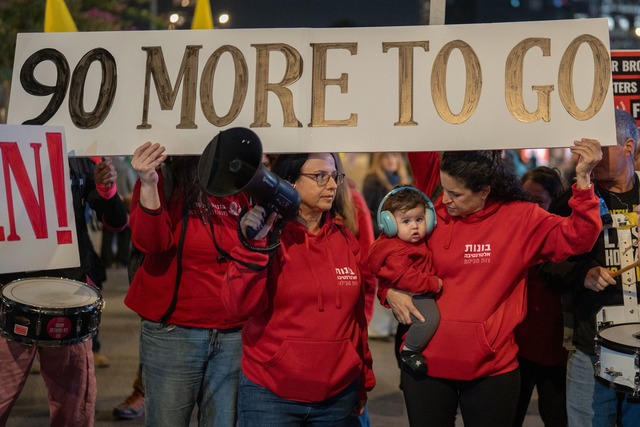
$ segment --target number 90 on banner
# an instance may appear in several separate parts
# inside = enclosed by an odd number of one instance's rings
[[[49,102],[43,111],[36,117],[26,120],[22,124],[42,125],[48,122],[58,111],[62,105],[69,87],[68,107],[71,121],[80,129],[94,129],[101,125],[108,115],[114,100],[117,84],[117,70],[115,58],[106,50],[102,48],[92,49],[81,58],[71,74],[68,62],[63,54],[55,49],[45,48],[33,53],[24,63],[20,72],[20,81],[25,92],[35,96],[51,96]],[[95,105],[91,111],[85,110],[84,102],[85,98],[85,86],[89,70],[95,61],[100,65],[101,73],[101,82]],[[44,84],[36,78],[36,67],[45,62],[52,62],[56,71],[56,80],[55,85]]]

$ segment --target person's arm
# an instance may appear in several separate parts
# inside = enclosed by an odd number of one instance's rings
[[[571,212],[569,218],[562,218],[554,215],[538,207],[529,211],[527,221],[529,226],[522,236],[527,242],[523,252],[523,256],[529,266],[544,261],[562,262],[569,257],[591,251],[600,233],[602,226],[599,210],[599,199],[595,194],[590,179],[591,170],[603,159],[599,141],[588,139],[574,141],[571,151],[579,156],[576,168],[577,181],[572,187],[572,195],[568,202]]]
[[[587,253],[570,257],[566,260],[561,262],[545,262],[540,265],[537,271],[541,278],[547,283],[551,284],[561,292],[567,292],[572,290],[578,293],[585,291],[583,284],[588,270],[597,265],[592,254],[588,251]],[[572,194],[572,190],[569,190],[553,202],[549,210],[550,213],[564,217],[569,217],[572,211],[569,205],[569,200]]]
[[[430,197],[433,196],[434,191],[440,182],[440,174],[439,170],[440,164],[440,160],[439,153],[435,152],[409,152],[407,155],[412,170],[414,181],[414,186]]]
[[[249,268],[248,263],[257,266],[266,266],[269,261],[269,254],[262,252],[251,251],[243,245],[236,245],[231,251],[232,260],[226,273],[226,285],[222,287],[222,299],[227,311],[232,318],[239,320],[245,320],[262,312],[267,308],[269,299],[267,288],[267,274],[270,268],[265,268],[258,271],[254,268]],[[257,246],[264,246],[268,233],[276,219],[277,215],[274,211],[264,222],[265,209],[257,204],[243,216],[240,222],[240,230],[246,240],[247,229],[252,227],[257,233],[254,240],[248,243]]]
[[[166,159],[165,148],[157,143],[146,142],[135,150],[131,163],[132,166],[138,174],[140,185],[139,203],[148,210],[156,210],[161,207],[160,198],[158,190],[158,175],[157,170]]]
[[[412,294],[392,288],[383,288],[382,292],[379,290],[378,296],[382,304],[391,308],[395,317],[401,324],[412,324],[411,315],[412,313],[420,322],[424,322],[425,318],[415,306],[412,299]]]
[[[93,181],[95,190],[90,190],[87,199],[89,206],[93,209],[105,228],[111,231],[116,232],[123,230],[128,225],[128,214],[127,209],[122,199],[117,193],[116,183],[117,173],[111,159],[105,158],[96,165],[93,171]]]
[[[352,188],[352,194],[356,210],[358,229],[357,239],[359,243],[361,251],[360,263],[359,263],[363,278],[365,294],[365,313],[367,322],[370,322],[373,315],[374,309],[376,289],[376,278],[369,267],[368,262],[368,252],[375,239],[373,229],[371,214],[362,195]]]
[[[416,261],[416,257],[424,254],[422,253],[413,251],[411,247],[408,247],[404,250],[398,251],[388,256],[383,264],[376,273],[376,276],[384,282],[390,283],[397,288],[413,294],[421,294],[429,292],[437,293],[441,290],[442,282],[438,277],[434,275],[432,269],[426,268],[425,263]]]
[[[131,206],[131,239],[134,245],[144,253],[161,253],[177,246],[173,233],[174,229],[169,213],[165,208],[166,204],[165,196],[170,197],[159,190],[164,187],[164,180],[171,177],[163,177],[159,171],[160,164],[165,161],[164,148],[158,144],[147,142],[136,149],[132,161],[132,166],[139,176],[133,191]]]

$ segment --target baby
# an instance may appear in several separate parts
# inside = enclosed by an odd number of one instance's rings
[[[382,232],[370,249],[369,264],[372,271],[378,278],[379,286],[396,288],[413,294],[413,302],[425,319],[422,323],[412,316],[413,321],[406,335],[404,344],[400,352],[400,358],[412,371],[427,374],[427,365],[422,352],[437,329],[440,318],[439,311],[435,302],[435,297],[442,287],[442,281],[434,275],[432,257],[424,239],[432,231],[436,224],[434,207],[428,197],[416,188],[409,186],[402,186],[394,189],[384,197],[378,209],[377,219],[378,225]]]

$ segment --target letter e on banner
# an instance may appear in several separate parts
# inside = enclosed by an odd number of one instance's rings
[[[4,273],[72,267],[79,266],[79,258],[71,191],[69,169],[63,128],[51,126],[38,126],[0,125],[0,220],[0,272]]]

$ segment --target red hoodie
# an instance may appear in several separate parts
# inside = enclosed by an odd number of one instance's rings
[[[373,273],[377,276],[379,280],[384,282],[381,286],[397,288],[415,294],[421,294],[429,292],[437,293],[439,289],[439,282],[434,273],[432,257],[423,239],[416,243],[405,242],[396,237],[388,237],[382,232],[372,246],[369,255],[369,265]]]
[[[140,182],[138,180],[134,189],[130,222],[133,244],[145,254],[143,263],[136,273],[125,299],[125,304],[145,319],[158,321],[170,306],[174,291],[177,271],[177,248],[182,230],[183,199],[168,204],[163,191],[160,191],[161,208],[155,211],[144,209],[139,203]],[[183,326],[218,329],[230,329],[242,326],[242,322],[232,319],[227,313],[222,303],[221,290],[226,284],[224,277],[230,262],[220,258],[212,239],[209,225],[202,221],[199,212],[189,212],[182,261],[182,272],[176,307],[167,323]],[[241,193],[225,198],[209,197],[213,212],[213,226],[218,246],[227,251],[240,244],[237,235],[237,220],[240,209],[248,204],[247,196]],[[163,180],[161,175],[158,188],[163,189]]]
[[[282,398],[304,402],[320,402],[336,395],[357,379],[361,380],[361,400],[366,398],[366,390],[372,389],[375,384],[371,356],[367,343],[367,327],[364,310],[364,289],[359,265],[359,244],[348,230],[339,228],[327,215],[323,227],[317,235],[310,234],[299,222],[291,221],[285,226],[280,236],[281,244],[268,269],[255,272],[235,262],[230,263],[227,275],[228,284],[223,291],[223,300],[229,312],[241,320],[247,319],[242,334],[243,342],[242,371],[250,380],[267,388]],[[239,245],[232,252],[233,258],[264,265],[266,254],[250,251]]]
[[[565,218],[550,214],[536,204],[525,202],[506,203],[489,201],[482,210],[463,218],[449,216],[440,196],[435,205],[439,223],[426,243],[433,254],[435,272],[445,285],[437,302],[441,315],[439,327],[423,353],[428,363],[430,376],[458,380],[468,380],[507,373],[517,368],[517,346],[514,339],[514,328],[524,319],[526,280],[528,267],[547,260],[558,262],[570,256],[590,250],[597,238],[601,228],[597,198],[592,189],[581,190],[574,187],[571,201],[572,216]],[[388,288],[378,292],[383,302]]]

